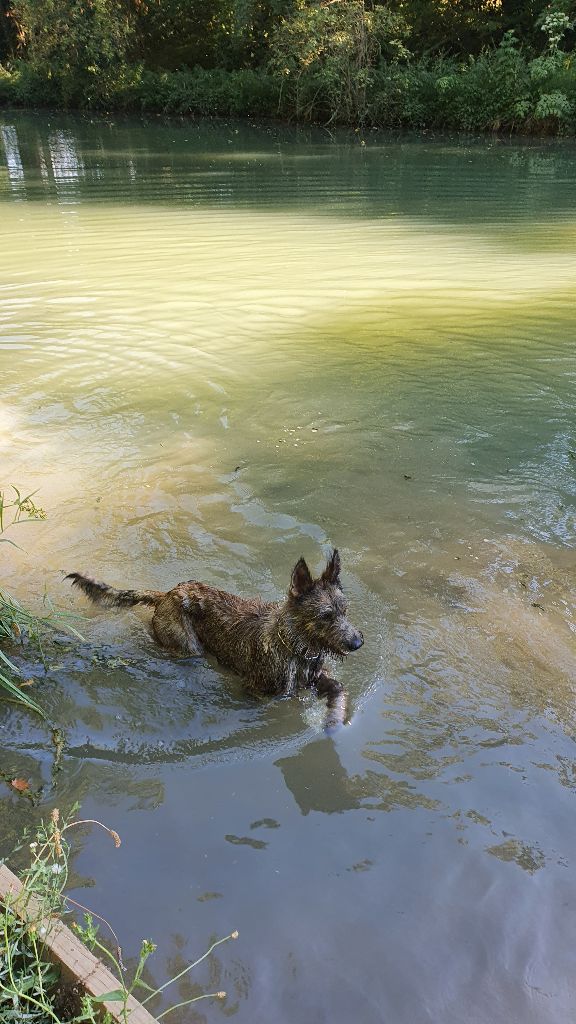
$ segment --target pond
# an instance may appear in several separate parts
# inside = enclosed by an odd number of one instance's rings
[[[32,651],[33,693],[66,734],[63,768],[53,779],[50,730],[6,703],[0,707],[1,768],[29,778],[45,795],[35,810],[6,789],[0,800],[0,854],[6,854],[24,823],[80,801],[83,816],[100,819],[123,836],[118,852],[103,833],[78,839],[71,895],[113,922],[128,959],[146,936],[159,944],[150,968],[157,985],[202,953],[216,936],[241,933],[176,987],[171,1002],[223,988],[228,999],[173,1013],[174,1024],[192,1021],[433,1024],[565,1024],[573,1012],[576,817],[575,610],[576,185],[574,143],[343,135],[262,125],[83,118],[0,112],[0,324],[2,481],[36,493],[48,520],[19,527],[20,550],[3,546],[3,585],[20,600],[39,607],[45,589],[57,606],[82,613],[83,639],[48,646],[46,672]],[[92,607],[62,579],[63,571],[81,571],[119,587],[167,588],[184,579],[198,579],[241,594],[280,599],[300,554],[317,572],[332,546],[339,547],[352,622],[365,633],[365,646],[337,670],[349,693],[350,722],[332,737],[323,732],[323,705],[311,698],[256,703],[237,678],[211,662],[172,658],[153,645],[145,612],[116,614]]]

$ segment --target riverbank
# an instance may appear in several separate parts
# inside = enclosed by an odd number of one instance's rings
[[[343,82],[337,85],[320,70],[294,76],[274,74],[265,69],[210,69],[152,70],[141,65],[121,65],[118,74],[103,81],[77,79],[73,84],[63,76],[55,77],[20,60],[10,68],[0,68],[0,106],[213,117],[263,117],[298,123],[341,125],[363,130],[374,128],[471,132],[503,132],[543,136],[573,136],[576,132],[576,69],[569,54],[559,51],[531,59],[519,49],[511,33],[498,47],[466,60],[442,56],[381,63],[366,76],[361,97],[344,95]]]
[[[576,133],[576,73],[573,62],[574,20],[559,0],[534,8],[527,17],[504,6],[473,12],[432,7],[365,5],[361,0],[309,3],[289,2],[265,11],[266,5],[231,4],[211,13],[164,1],[154,11],[144,4],[130,11],[113,0],[95,0],[85,6],[10,0],[0,32],[0,105],[113,112],[154,113],[201,116],[274,118],[290,122],[368,128],[567,135]]]

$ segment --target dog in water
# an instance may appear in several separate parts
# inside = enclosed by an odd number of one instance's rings
[[[249,689],[256,695],[288,696],[302,689],[314,689],[319,697],[326,698],[328,710],[326,726],[334,726],[343,722],[346,716],[346,698],[343,686],[324,671],[324,661],[330,657],[342,660],[363,645],[363,635],[347,619],[347,607],[340,581],[340,560],[338,551],[334,549],[320,578],[314,580],[305,561],[301,557],[293,569],[287,597],[280,603],[267,603],[257,598],[246,599],[196,581],[183,582],[167,592],[152,591],[118,590],[75,572],[66,576],[94,602],[105,607],[124,608],[140,604],[153,608],[152,630],[159,643],[171,652],[200,657],[204,652],[214,655],[218,662],[243,677]]]

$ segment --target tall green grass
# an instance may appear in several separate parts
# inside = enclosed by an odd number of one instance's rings
[[[55,609],[46,594],[44,602],[48,612],[44,615],[37,615],[27,610],[10,594],[0,588],[0,693],[7,699],[15,702],[46,719],[44,711],[34,699],[23,690],[19,681],[22,673],[4,649],[26,641],[37,647],[43,659],[43,640],[54,630],[64,629],[78,638],[83,639],[72,624],[73,616]],[[28,522],[46,519],[46,512],[33,501],[35,491],[24,496],[13,484],[10,495],[6,490],[0,492],[0,544],[18,548],[18,544],[6,534],[14,528]]]

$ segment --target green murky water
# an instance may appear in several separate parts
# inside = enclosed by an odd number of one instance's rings
[[[245,125],[93,121],[0,114],[0,333],[2,481],[38,491],[49,520],[21,528],[26,550],[2,549],[4,586],[29,603],[46,589],[63,607],[83,607],[85,644],[51,648],[45,675],[38,664],[36,694],[67,733],[64,767],[50,790],[51,749],[47,731],[8,705],[0,710],[1,766],[47,786],[41,811],[81,800],[84,813],[117,828],[125,842],[116,853],[101,836],[82,840],[75,861],[77,897],[113,921],[129,956],[148,934],[160,944],[153,970],[158,984],[206,947],[212,935],[239,928],[241,938],[196,972],[197,992],[226,988],[227,1003],[184,1012],[179,1021],[216,1020],[393,1024],[566,1024],[574,1006],[575,692],[575,423],[576,151],[573,144],[396,140],[375,135],[366,140]],[[144,618],[91,610],[61,582],[61,569],[85,571],[119,586],[164,587],[194,577],[246,594],[280,597],[300,553],[316,568],[331,544],[340,547],[353,619],[367,643],[339,672],[349,690],[353,721],[334,739],[322,735],[322,707],[310,699],[254,704],[234,677],[209,664],[172,660],[153,647]],[[0,801],[3,853],[30,811],[6,792]]]

